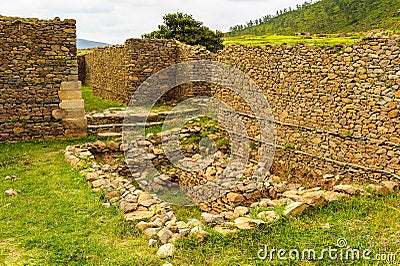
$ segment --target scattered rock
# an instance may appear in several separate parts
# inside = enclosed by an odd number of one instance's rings
[[[324,196],[326,200],[326,201],[331,202],[339,200],[342,198],[347,198],[351,197],[347,194],[336,192],[330,191],[326,191],[324,192]]]
[[[162,245],[157,252],[156,255],[161,258],[172,257],[176,249],[174,244],[170,243],[168,243],[163,245]]]
[[[6,180],[10,180],[12,181],[21,180],[18,178],[14,175],[10,176],[6,176],[5,179]]]
[[[311,206],[316,207],[324,206],[326,201],[324,196],[324,192],[322,191],[314,191],[310,192],[307,192],[302,195],[300,201],[305,203]]]
[[[15,190],[13,189],[9,189],[5,191],[5,193],[6,195],[11,197],[19,195],[17,194],[19,193]]]
[[[241,206],[239,206],[235,208],[234,213],[235,218],[238,217],[243,216],[249,213],[249,209],[247,207]]]
[[[228,212],[220,212],[222,213],[219,215],[225,216],[223,217],[227,220],[232,220],[236,218],[237,218],[234,214],[234,212],[230,211],[226,211]]]
[[[391,191],[399,190],[400,188],[400,184],[399,182],[391,181],[384,181],[383,180],[382,185],[386,187]]]
[[[228,193],[227,197],[230,202],[235,203],[239,203],[244,201],[244,198],[242,194],[240,194],[231,192],[229,193]]]
[[[202,213],[201,216],[201,220],[206,223],[211,223],[220,224],[224,222],[224,217],[221,215],[215,215],[208,213]]]
[[[167,262],[162,265],[163,266],[173,266],[171,263]]]
[[[354,186],[350,185],[337,185],[333,187],[333,190],[336,192],[343,192],[347,194],[354,195],[359,194],[360,190],[360,189]]]
[[[325,223],[327,224],[322,224],[321,227],[322,228],[326,229],[330,229],[331,228],[329,223]]]
[[[232,229],[223,225],[216,225],[213,229],[217,232],[225,236],[228,235],[233,235],[237,233],[237,229]]]
[[[270,199],[262,199],[259,203],[259,207],[274,207],[278,206],[278,204]]]
[[[274,211],[262,211],[264,212],[260,212],[257,216],[259,218],[264,219],[262,220],[267,220],[268,222],[272,222],[277,220],[281,217]]]
[[[148,200],[152,200],[153,198],[149,193],[145,192],[141,192],[138,197],[138,203],[142,205],[142,203]]]
[[[302,202],[293,202],[286,207],[284,211],[284,215],[289,216],[294,216],[301,213],[307,208],[307,204],[306,204]]]
[[[379,195],[386,196],[390,194],[390,190],[389,188],[385,186],[380,186],[371,184],[367,186],[371,189],[372,189],[372,191]]]
[[[148,228],[143,231],[143,232],[148,238],[152,238],[152,237],[157,235],[157,230],[159,229],[155,228]]]
[[[240,218],[236,218],[234,222],[236,227],[243,230],[248,230],[253,229],[258,226],[265,223],[263,220],[253,219],[246,217],[238,217]]]
[[[157,203],[157,200],[155,199],[150,199],[142,201],[138,200],[139,205],[143,206],[148,208],[149,207],[152,205]]]
[[[108,148],[113,151],[115,151],[119,150],[120,146],[120,145],[113,141],[110,141],[108,144]]]
[[[138,204],[137,203],[133,203],[125,201],[122,201],[119,208],[126,213],[128,213],[136,210],[138,206]]]
[[[107,183],[107,181],[105,179],[101,178],[99,179],[98,179],[92,182],[92,187],[94,188],[98,188],[106,185]]]
[[[191,228],[197,226],[201,227],[203,226],[202,222],[197,219],[193,218],[194,219],[189,219],[187,223],[187,226]]]
[[[142,221],[140,222],[137,224],[136,224],[135,228],[142,232],[147,229],[153,227],[153,224]]]
[[[183,234],[179,233],[174,233],[169,240],[169,243],[176,243],[178,241],[183,241]]]
[[[200,242],[202,242],[206,237],[210,235],[210,234],[199,227],[200,226],[196,226],[190,231],[189,236],[193,236]]]
[[[124,215],[126,221],[138,221],[150,218],[153,216],[153,212],[151,211],[133,211],[135,212],[128,213]]]
[[[148,242],[149,246],[151,246],[155,245],[158,241],[154,239],[150,238]]]
[[[169,229],[165,228],[161,229],[157,234],[157,235],[159,239],[162,244],[166,244],[170,238],[173,234]]]

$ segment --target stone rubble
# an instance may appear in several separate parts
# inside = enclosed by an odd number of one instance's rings
[[[213,226],[213,230],[223,235],[235,234],[238,230],[250,230],[267,223],[277,221],[282,217],[273,210],[278,206],[285,206],[283,216],[294,216],[300,214],[309,207],[321,207],[327,203],[356,195],[370,195],[368,190],[379,195],[385,195],[400,188],[399,183],[395,181],[385,181],[380,184],[370,185],[365,189],[356,185],[340,184],[333,186],[330,191],[318,187],[307,189],[298,185],[281,182],[280,177],[270,177],[268,186],[270,191],[274,191],[274,197],[261,197],[249,204],[243,194],[236,192],[231,192],[226,195],[226,201],[233,205],[231,209],[222,211],[217,207],[201,214],[201,220],[193,218],[187,222],[178,220],[173,212],[169,203],[162,202],[150,194],[136,187],[132,181],[123,177],[124,169],[118,166],[100,165],[95,159],[97,153],[108,153],[112,146],[115,151],[117,146],[123,149],[122,145],[115,141],[107,144],[98,141],[94,143],[66,147],[66,160],[79,169],[84,174],[94,190],[104,192],[107,206],[115,206],[125,213],[124,217],[126,221],[136,223],[135,228],[140,231],[149,238],[149,245],[162,245],[156,255],[163,257],[172,256],[175,249],[174,242],[182,241],[184,237],[193,237],[202,242],[211,234],[204,229],[205,224]],[[251,210],[255,210],[257,219],[253,217]],[[10,195],[17,192],[13,190],[9,190]]]

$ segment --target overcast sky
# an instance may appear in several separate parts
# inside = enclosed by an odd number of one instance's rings
[[[207,26],[214,30],[228,31],[229,27],[270,14],[275,14],[277,10],[289,7],[294,7],[305,0],[178,0],[83,0],[79,1],[71,0],[58,1],[54,0],[3,0],[0,6],[0,15],[26,17],[53,18],[57,16],[61,18],[73,18],[77,20],[77,30],[78,38],[104,42],[112,44],[123,43],[126,39],[135,37],[139,38],[141,34],[150,32],[157,29],[157,25],[162,24],[162,16],[167,13],[181,12],[191,14],[197,20],[201,21]]]

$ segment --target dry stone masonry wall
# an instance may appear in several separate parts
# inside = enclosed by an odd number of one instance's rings
[[[33,139],[53,138],[67,136],[80,136],[86,134],[80,84],[78,80],[78,68],[76,54],[76,37],[75,20],[61,20],[57,18],[50,20],[29,19],[0,16],[0,141],[9,141]],[[71,102],[64,102],[64,106],[59,106],[63,100],[77,100],[82,103],[71,106]],[[76,118],[79,118],[81,127],[76,127]],[[70,120],[63,119],[65,117]]]
[[[316,178],[328,173],[340,174],[354,181],[389,179],[400,179],[400,52],[398,35],[388,36],[378,33],[370,33],[362,41],[350,46],[339,45],[333,48],[326,48],[304,45],[291,46],[285,45],[258,47],[232,45],[215,54],[199,48],[168,42],[144,40],[131,40],[129,62],[131,64],[127,70],[125,80],[131,80],[129,86],[119,87],[112,94],[104,92],[108,89],[92,75],[90,82],[101,97],[112,99],[123,94],[122,100],[126,102],[142,81],[158,70],[175,63],[195,59],[212,59],[235,67],[242,70],[252,78],[263,91],[268,100],[276,120],[278,148],[272,170],[290,177],[297,172],[307,170]],[[225,89],[195,83],[174,93],[176,98],[211,92],[242,113],[249,129],[253,130],[255,121],[248,107],[238,97]],[[103,52],[95,50],[87,64],[92,65],[100,60]],[[114,79],[113,75],[86,67],[98,76],[104,78]],[[250,132],[250,136],[254,136],[256,132]],[[147,47],[149,42],[155,45]],[[111,51],[116,48],[104,48]]]

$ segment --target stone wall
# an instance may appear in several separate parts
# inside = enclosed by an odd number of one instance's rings
[[[328,49],[304,45],[259,47],[231,46],[218,54],[218,60],[244,70],[259,86],[264,91],[276,120],[278,144],[301,155],[294,158],[303,158],[296,163],[316,169],[320,172],[355,172],[362,178],[364,172],[371,168],[378,178],[382,176],[389,177],[400,176],[400,119],[399,115],[400,105],[400,53],[398,36],[389,37],[375,34],[349,47],[336,47],[339,49]],[[315,165],[315,160],[320,160],[319,167]],[[235,105],[240,110],[243,105]]]
[[[114,94],[124,95],[121,99],[126,102],[139,84],[156,71],[171,64],[193,59],[212,59],[236,67],[250,76],[264,92],[272,109],[276,121],[278,150],[275,159],[275,169],[288,169],[287,176],[299,170],[311,171],[317,178],[327,173],[344,175],[355,181],[370,179],[385,179],[400,178],[400,61],[399,36],[394,35],[390,37],[371,33],[364,40],[349,46],[339,45],[333,48],[324,48],[299,44],[295,46],[282,45],[274,46],[256,47],[232,45],[214,55],[199,48],[159,41],[134,40],[129,58],[136,58],[130,62],[127,80],[134,80],[126,87],[118,87],[121,91],[116,90]],[[201,94],[214,94],[243,114],[249,129],[253,128],[255,121],[248,108],[238,96],[226,89],[199,83],[194,83],[175,91],[175,98],[186,97]],[[96,81],[92,79],[99,95],[108,98],[102,91],[107,91]],[[98,71],[97,75],[113,79],[109,73]],[[149,42],[155,45],[150,48],[144,45]],[[158,58],[157,64],[153,66],[154,57]],[[254,136],[256,132],[250,132],[250,136]]]
[[[80,95],[81,89],[78,79],[78,68],[76,56],[76,37],[75,20],[61,20],[57,18],[50,20],[29,19],[0,16],[0,141],[10,141],[34,139],[53,138],[65,136],[76,136],[85,134],[85,128],[72,128],[71,121],[62,120],[70,109],[60,106],[62,100],[78,100],[82,101],[80,110],[73,106],[74,116],[69,115],[69,118],[75,118],[78,112],[79,118],[83,120],[83,102]],[[64,85],[64,90],[68,87],[74,87],[74,97],[68,92],[62,92],[62,82]]]
[[[86,55],[85,58],[86,67],[84,72],[86,73],[86,83],[92,87],[94,95],[107,99],[128,103],[133,93],[140,85],[144,81],[153,74],[162,69],[176,63],[176,52],[177,46],[174,41],[162,40],[151,40],[129,39],[123,45],[119,45],[108,47],[104,47],[93,49],[93,52]]]

